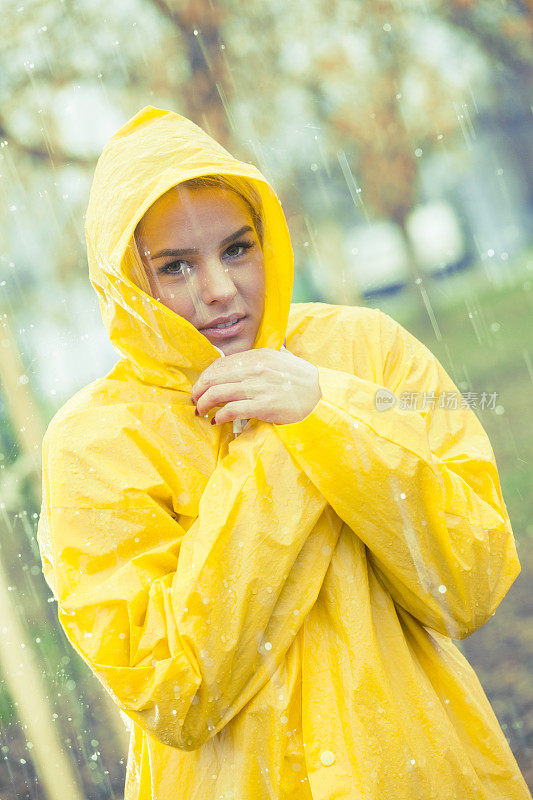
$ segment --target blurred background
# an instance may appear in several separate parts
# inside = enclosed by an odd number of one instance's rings
[[[2,5],[3,43],[0,59],[0,407],[0,797],[4,800],[96,800],[123,797],[128,740],[119,712],[66,639],[58,623],[56,606],[43,577],[35,536],[40,503],[40,443],[47,424],[60,405],[85,384],[106,373],[118,359],[105,333],[87,269],[83,219],[96,160],[109,137],[144,105],[151,104],[187,115],[238,157],[256,164],[275,187],[286,213],[295,252],[294,302],[312,301],[378,307],[394,317],[435,353],[479,418],[491,440],[523,570],[492,619],[458,646],[473,665],[529,786],[533,788],[533,628],[532,623],[533,521],[533,391],[533,1],[525,0],[115,0],[16,0]],[[483,391],[492,397],[488,404],[479,403]]]

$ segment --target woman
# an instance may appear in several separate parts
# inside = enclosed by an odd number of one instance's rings
[[[291,304],[293,273],[291,244],[283,212],[274,192],[256,168],[235,159],[193,123],[172,112],[146,106],[111,138],[97,164],[85,222],[90,274],[111,341],[123,357],[108,374],[78,392],[55,415],[43,440],[43,503],[38,535],[45,576],[57,599],[59,619],[68,639],[117,703],[131,731],[125,800],[301,799],[430,800],[525,800],[531,796],[475,673],[451,640],[467,638],[490,618],[521,570],[490,442],[472,410],[440,402],[458,390],[431,352],[381,310],[315,303]],[[434,393],[437,401],[410,411],[394,401],[405,392]],[[234,316],[245,320],[223,334],[208,327]],[[244,420],[242,433],[232,431],[236,420]]]

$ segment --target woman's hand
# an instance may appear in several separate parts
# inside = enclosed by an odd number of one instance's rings
[[[215,422],[219,424],[238,419],[259,419],[270,423],[285,424],[301,421],[312,411],[322,396],[319,384],[317,367],[285,349],[279,351],[269,348],[259,348],[218,358],[203,371],[192,388],[191,397],[199,415],[205,415],[208,410],[218,405],[224,405],[214,416]]]

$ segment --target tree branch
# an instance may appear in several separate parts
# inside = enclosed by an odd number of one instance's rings
[[[165,1],[166,0],[146,0],[159,10],[162,14],[164,16],[171,21],[180,32],[182,32],[185,26],[181,15],[176,11],[171,10]]]
[[[60,164],[65,165],[72,164],[76,164],[84,166],[93,166],[95,162],[95,157],[85,157],[72,154],[68,154],[55,150],[51,153],[45,148],[27,144],[16,137],[6,128],[2,115],[0,115],[0,139],[4,140],[11,144],[17,149],[35,160],[43,162],[50,162],[55,165]]]

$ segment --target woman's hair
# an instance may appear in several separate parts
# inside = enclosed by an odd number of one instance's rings
[[[261,197],[256,188],[247,180],[238,176],[218,174],[211,174],[189,179],[178,184],[173,188],[178,189],[185,188],[189,189],[218,188],[225,189],[232,192],[245,202],[251,214],[261,247],[263,247],[264,234],[263,211]],[[150,295],[151,289],[145,270],[144,264],[137,249],[134,245],[134,255],[131,278],[137,286]],[[142,225],[142,218],[135,228],[134,240]]]

